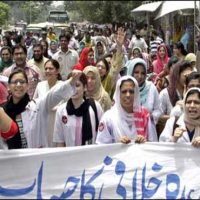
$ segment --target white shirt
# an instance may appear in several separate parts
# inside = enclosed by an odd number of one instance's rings
[[[147,98],[145,104],[143,106],[148,109],[148,110],[153,117],[154,122],[156,125],[161,114],[160,101],[159,97],[159,93],[158,93],[157,89],[153,83],[151,82],[150,88],[148,92]]]
[[[148,46],[143,38],[138,39],[135,37],[133,37],[130,42],[128,47],[129,49],[133,49],[134,47],[138,47],[142,49],[142,52],[147,52],[147,50]]]
[[[28,62],[28,64],[32,65],[36,65],[41,71],[43,74],[44,77],[45,75],[45,71],[44,66],[47,60],[49,60],[49,59],[43,56],[43,59],[39,62],[37,62],[33,59],[35,58],[30,59]]]
[[[175,118],[175,116],[179,117],[183,114],[183,110],[180,105],[177,105],[173,107],[170,113],[170,117],[174,116]]]
[[[69,42],[69,43],[68,47],[75,50],[79,49],[79,44],[77,40],[73,37],[72,37]]]
[[[116,124],[115,119],[112,112],[112,108],[111,110],[106,111],[102,117],[100,122],[99,124],[97,137],[96,142],[98,144],[106,144],[119,142],[119,135],[115,135],[117,134],[113,131],[115,129],[112,127],[118,126],[118,124]],[[129,127],[129,131],[126,131],[126,133],[120,133],[123,135],[128,137],[132,140],[135,140],[137,135],[136,129],[134,123],[133,123],[132,127]],[[154,130],[152,133],[152,123],[149,119],[147,127],[148,131],[148,141],[158,141],[157,136],[156,134],[155,136]]]
[[[165,127],[160,136],[159,141],[162,142],[172,142],[172,138],[174,122],[175,122],[175,117],[170,117],[167,121]],[[182,135],[177,141],[177,143],[190,143],[190,139],[188,135],[188,132],[186,131],[184,131]],[[184,122],[183,115],[181,115],[181,117],[177,120],[176,124],[181,128],[186,129],[185,123]]]
[[[78,63],[79,59],[79,55],[78,54],[75,50],[69,49],[67,49],[69,50],[65,53],[60,50],[56,53],[54,54],[52,58],[58,61],[60,65],[60,68],[61,72],[60,72],[63,79],[64,80],[66,80],[68,75],[72,70],[73,66]]]
[[[23,124],[24,133],[26,137],[28,145],[28,148],[33,148],[48,147],[48,134],[47,136],[49,113],[55,105],[56,105],[62,100],[70,97],[74,94],[75,90],[75,87],[72,87],[69,83],[69,81],[64,81],[61,85],[57,85],[49,91],[47,95],[46,95],[42,98],[30,101],[26,107],[26,109],[21,115],[22,120]]]
[[[160,92],[159,96],[160,102],[160,104],[162,115],[170,115],[170,113],[173,107],[170,100],[167,88],[165,88]]]
[[[81,134],[82,128],[82,122],[83,118],[82,117],[78,117],[74,115],[68,115],[66,107],[67,105],[67,103],[63,103],[65,104],[60,105],[57,110],[56,115],[54,130],[53,138],[53,142],[58,143],[65,143],[66,146],[75,146],[75,138],[77,127],[77,123],[79,126],[78,128],[80,132],[79,134]],[[90,106],[89,110],[92,128],[92,133],[93,135],[92,142],[94,145],[96,138],[96,125],[95,114],[92,107]],[[103,111],[100,105],[96,100],[95,102],[97,110],[98,116],[99,122],[103,114]]]
[[[44,97],[51,88],[49,88],[49,85],[47,80],[46,80],[39,82],[37,85],[36,89],[34,93],[33,99],[40,98]],[[62,84],[63,81],[59,80],[58,80],[54,86],[52,88],[56,85],[58,84]]]
[[[58,105],[62,104],[64,101],[64,100],[60,102],[50,111],[49,112],[48,125],[48,132],[47,130],[48,136],[48,146],[50,147],[54,147],[55,145],[53,143],[53,133],[55,121],[55,116]],[[38,98],[40,99],[45,97],[48,92],[51,88],[50,89],[49,86],[47,79],[46,81],[43,81],[39,82],[37,86],[34,94],[33,99],[37,99]],[[63,81],[58,80],[54,86],[52,88],[53,88],[57,85],[62,85]]]

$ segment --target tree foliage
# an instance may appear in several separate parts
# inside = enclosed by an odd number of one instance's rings
[[[9,6],[6,4],[2,2],[0,2],[0,26],[5,25],[8,20],[9,16],[10,6]]]
[[[53,1],[3,1],[12,8],[10,14],[11,21],[17,22],[15,21],[23,20],[27,22],[28,23],[33,23],[45,21],[47,17],[49,8],[52,2]]]
[[[65,1],[65,7],[67,11],[71,11],[78,12],[82,17],[85,20],[96,23],[105,23],[120,22],[124,22],[128,21],[132,19],[131,10],[135,8],[141,4],[141,2],[139,1]]]

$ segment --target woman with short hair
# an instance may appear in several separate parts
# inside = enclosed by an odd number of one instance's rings
[[[94,144],[96,139],[98,123],[103,113],[103,111],[99,103],[90,98],[85,98],[85,92],[87,89],[87,79],[86,75],[82,73],[79,79],[76,83],[76,90],[74,95],[65,103],[59,106],[56,113],[55,127],[54,130],[53,140],[57,147],[82,146],[80,145]],[[68,76],[69,79],[71,77],[71,73]]]
[[[75,83],[81,72],[75,71],[73,72],[73,76],[67,81],[65,81],[51,89],[44,97],[35,99],[30,101],[28,93],[28,79],[26,74],[24,70],[18,68],[11,73],[9,77],[8,84],[10,92],[9,98],[7,102],[4,106],[4,109],[7,114],[11,118],[17,123],[19,130],[17,134],[12,138],[6,141],[9,149],[26,148],[35,148],[48,147],[48,133],[47,135],[48,125],[49,113],[52,109],[55,106],[62,100],[66,99],[72,96],[74,92]]]

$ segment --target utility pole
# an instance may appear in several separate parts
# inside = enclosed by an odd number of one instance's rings
[[[31,1],[29,1],[29,23],[31,24],[32,19],[31,6]]]

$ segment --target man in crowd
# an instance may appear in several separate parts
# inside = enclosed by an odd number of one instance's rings
[[[73,66],[78,63],[79,59],[79,55],[78,55],[77,51],[68,48],[69,42],[71,38],[70,34],[68,33],[64,34],[66,35],[60,35],[59,38],[60,45],[61,49],[55,54],[54,54],[52,58],[58,61],[60,65],[62,79],[65,80],[66,80],[68,75],[72,70]]]
[[[32,59],[28,61],[28,64],[32,65],[36,65],[41,71],[43,74],[44,77],[44,65],[48,59],[49,58],[44,57],[43,52],[43,46],[40,44],[35,44],[33,47],[33,57]]]
[[[24,69],[28,77],[29,87],[28,93],[30,97],[31,98],[32,98],[37,85],[39,81],[43,80],[43,78],[42,74],[40,70],[37,66],[28,64],[26,60],[27,56],[27,51],[26,47],[20,44],[13,46],[13,56],[15,63],[8,68],[4,70],[3,75],[8,77],[15,68],[20,68]]]

